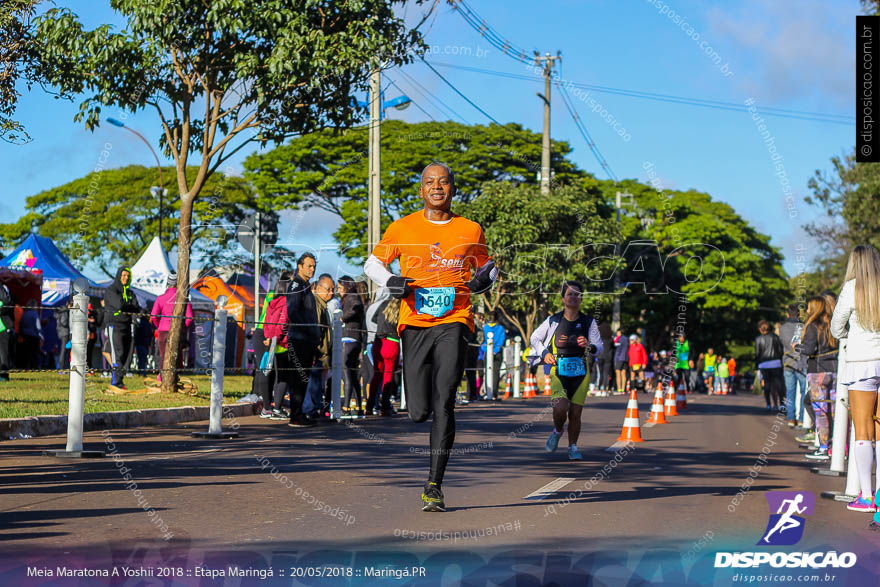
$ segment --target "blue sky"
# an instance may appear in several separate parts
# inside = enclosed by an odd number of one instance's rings
[[[469,0],[469,4],[496,32],[527,51],[562,52],[563,78],[584,84],[741,104],[752,98],[756,106],[853,116],[854,112],[854,16],[860,12],[857,0],[806,0],[793,4],[756,1],[716,2],[641,0],[553,0],[538,4],[525,0]],[[788,204],[767,145],[748,113],[655,101],[587,90],[571,99],[615,176],[647,181],[645,166],[651,162],[663,189],[699,189],[729,204],[783,250],[786,271],[796,273],[795,247],[802,245],[810,256],[815,249],[800,227],[818,215],[802,201],[814,170],[830,168],[829,158],[852,150],[855,126],[767,116],[764,120],[795,196]],[[87,174],[94,166],[106,141],[113,145],[108,167],[155,164],[145,146],[126,132],[106,124],[91,134],[72,121],[78,105],[54,99],[37,88],[23,96],[17,114],[35,140],[21,147],[0,143],[0,164],[6,185],[0,204],[0,217],[6,223],[23,214],[26,197]],[[471,100],[501,122],[515,121],[539,132],[543,111],[535,92],[543,89],[541,82],[505,78],[440,66],[436,68]],[[444,2],[423,27],[431,51],[428,61],[527,75],[531,72],[490,45]],[[472,123],[487,124],[486,118],[456,94],[421,63],[387,71],[384,81],[393,80],[436,120],[452,119],[426,98],[406,78],[415,78],[431,95]],[[297,244],[327,250],[338,220],[325,212],[310,211],[297,221],[298,212],[286,211],[280,233],[295,232]],[[572,122],[554,86],[551,135],[573,145],[572,159],[582,168],[607,178]],[[78,13],[89,29],[105,22],[122,26],[124,21],[101,0],[56,0]],[[149,111],[130,115],[126,124],[157,140],[156,121]],[[332,273],[361,272],[327,251],[319,258],[319,270]],[[415,122],[429,119],[420,109],[412,107],[402,112],[389,110],[389,117]],[[727,66],[726,75],[700,47],[700,40],[718,54]],[[405,8],[407,21],[415,24],[425,8],[411,4]],[[660,10],[680,15],[687,31]],[[608,120],[626,130],[629,140],[621,138]],[[232,161],[237,169],[248,151]]]

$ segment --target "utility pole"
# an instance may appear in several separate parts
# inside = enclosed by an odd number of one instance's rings
[[[260,286],[261,264],[261,242],[262,238],[261,221],[261,212],[257,211],[255,215],[254,246],[254,295],[255,299],[254,308],[254,330],[260,319],[260,298],[259,294]]]
[[[611,327],[614,333],[620,326],[620,279],[619,254],[617,261],[618,265],[615,269],[613,282],[614,292]],[[632,193],[622,193],[618,191],[616,194],[616,215],[618,234],[620,233],[621,225],[621,217],[622,199],[625,198],[631,201]]]
[[[367,255],[369,255],[381,238],[380,191],[380,175],[381,165],[380,148],[381,132],[380,132],[382,100],[380,81],[381,71],[378,67],[372,73],[370,79],[370,85],[369,108],[370,112],[369,141],[369,173],[368,196],[368,246]],[[375,286],[372,280],[368,280],[371,298],[375,290]]]
[[[546,195],[550,193],[550,182],[551,178],[550,159],[550,117],[551,79],[553,64],[554,61],[561,60],[561,53],[558,51],[555,57],[547,53],[543,57],[536,54],[535,57],[536,65],[543,68],[543,74],[545,82],[545,87],[544,94],[537,94],[544,102],[543,137],[542,144],[541,181],[541,191],[542,195]]]

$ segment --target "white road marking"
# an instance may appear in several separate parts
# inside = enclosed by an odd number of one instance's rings
[[[628,445],[628,441],[618,441],[609,447],[604,450],[607,452],[616,452],[622,449]]]
[[[546,498],[575,480],[575,478],[558,478],[547,484],[523,498],[527,500],[542,500]]]

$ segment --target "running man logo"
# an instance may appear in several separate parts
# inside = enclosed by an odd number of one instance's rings
[[[762,538],[757,544],[762,545],[786,546],[796,544],[802,538],[805,525],[805,516],[812,516],[815,505],[815,496],[810,492],[770,491],[765,494],[769,506],[770,514],[768,523]]]

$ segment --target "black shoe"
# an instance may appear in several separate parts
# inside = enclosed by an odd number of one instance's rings
[[[421,496],[422,504],[422,511],[429,512],[446,512],[444,497],[439,485],[429,483],[425,488]]]
[[[358,409],[357,412],[357,417],[362,418],[364,417],[364,410],[360,409]]]
[[[271,420],[281,421],[289,419],[289,415],[283,410],[273,410],[269,418]]]

